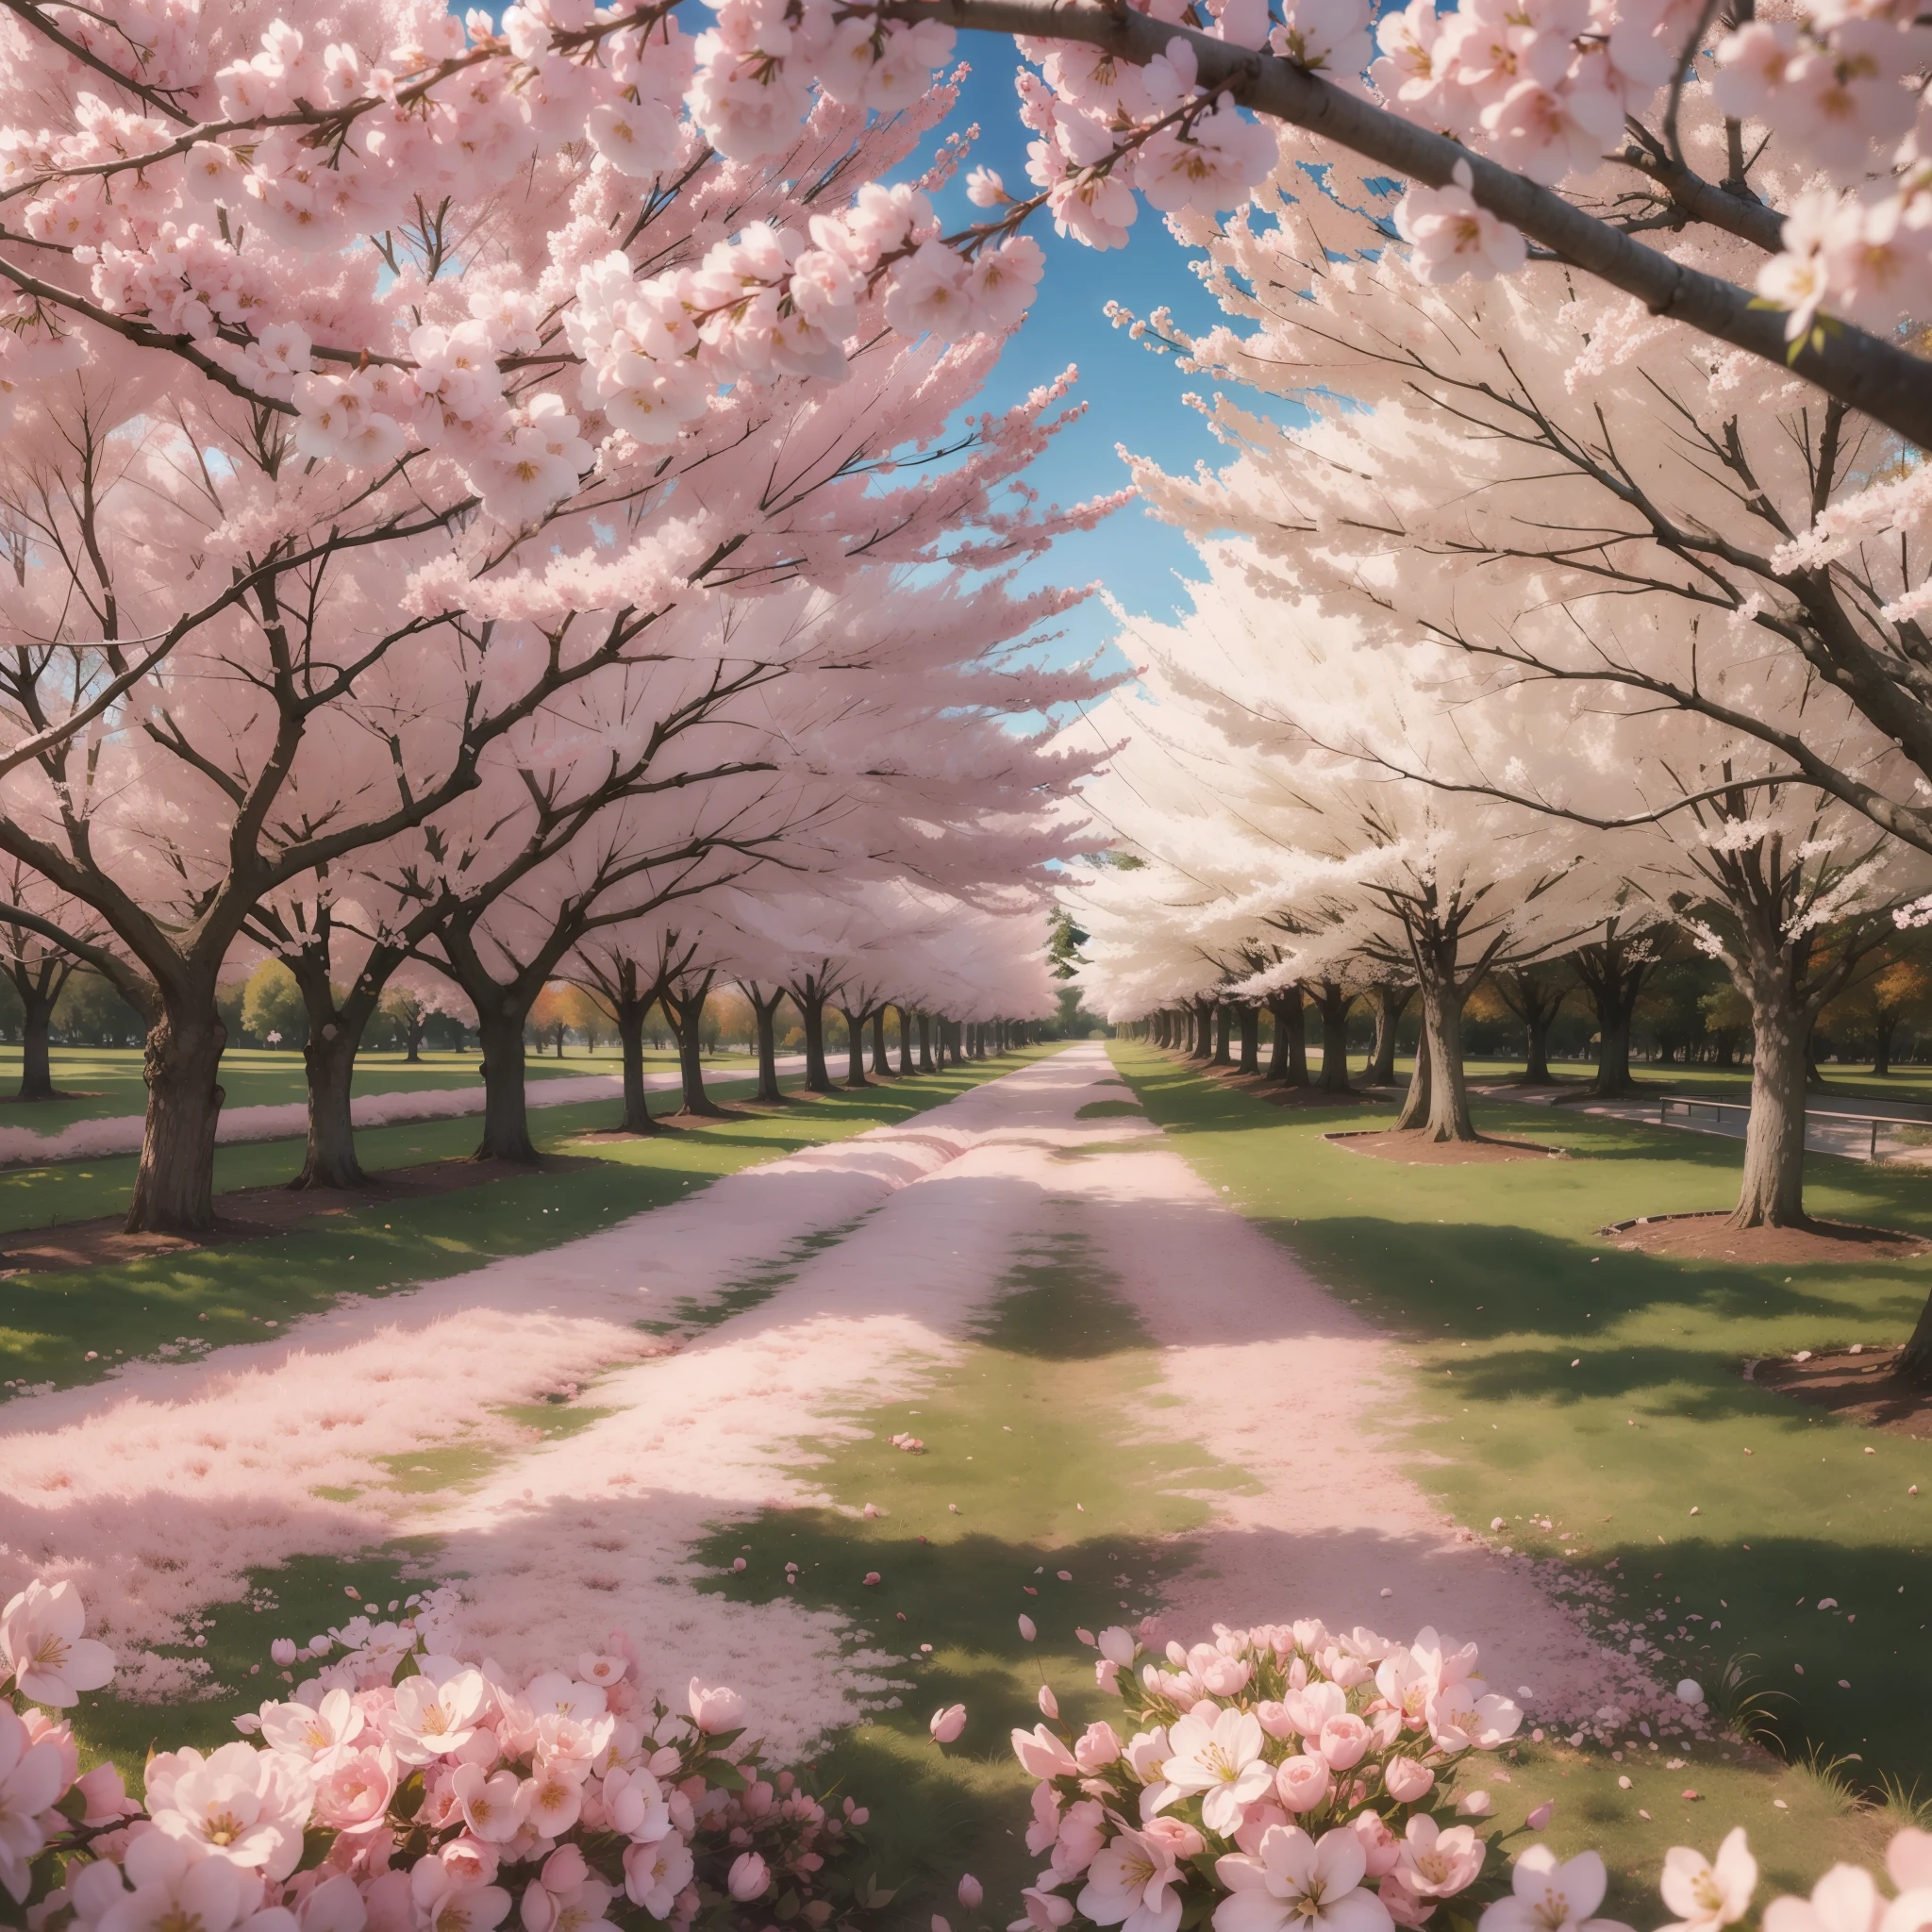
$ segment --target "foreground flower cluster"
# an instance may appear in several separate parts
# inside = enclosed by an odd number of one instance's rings
[[[1443,1779],[1472,1751],[1494,1750],[1516,1733],[1522,1712],[1476,1677],[1476,1645],[1456,1646],[1427,1627],[1406,1646],[1360,1628],[1338,1637],[1315,1620],[1239,1631],[1216,1625],[1214,1641],[1149,1657],[1126,1629],[1078,1634],[1098,1648],[1097,1681],[1123,1699],[1126,1724],[1094,1723],[1076,1738],[1061,1725],[1051,1688],[1039,1693],[1045,1723],[1011,1736],[1021,1765],[1037,1780],[1027,1848],[1047,1859],[1009,1932],[1123,1926],[1124,1932],[1174,1932],[1210,1922],[1217,1932],[1375,1932],[1426,1925],[1445,1901],[1468,1894],[1450,1923],[1467,1924],[1470,1905],[1487,1895],[1478,1932],[1630,1932],[1598,1914],[1609,1878],[1594,1850],[1563,1860],[1541,1841],[1525,1846],[1507,1872],[1489,1858],[1506,1834],[1482,1836],[1474,1823],[1490,1810],[1486,1793],[1469,1790],[1449,1809]],[[1777,1897],[1762,1910],[1761,1932],[1925,1932],[1932,1927],[1932,1833],[1907,1828],[1893,1836],[1885,1859],[1895,1897],[1861,1866],[1834,1864],[1807,1898]],[[1714,1861],[1687,1846],[1667,1853],[1659,1890],[1674,1920],[1661,1932],[1719,1932],[1750,1915],[1759,1877],[1743,1828],[1727,1835]],[[937,1712],[931,1732],[943,1744],[962,1732],[964,1708]],[[1555,1808],[1547,1802],[1530,1810],[1524,1828],[1542,1831]]]
[[[1130,1932],[1173,1932],[1211,1905],[1216,1932],[1279,1932],[1304,1919],[1350,1932],[1424,1925],[1441,1901],[1465,1891],[1482,1875],[1489,1846],[1472,1824],[1439,1821],[1440,1776],[1469,1750],[1493,1750],[1516,1734],[1522,1711],[1477,1678],[1475,1645],[1453,1646],[1426,1628],[1407,1646],[1359,1629],[1339,1638],[1315,1620],[1243,1631],[1218,1626],[1213,1641],[1144,1657],[1133,1635],[1118,1627],[1098,1635],[1097,1680],[1124,1700],[1126,1735],[1103,1720],[1076,1738],[1053,1727],[1058,1712],[1051,1690],[1041,1693],[1048,1722],[1012,1738],[1021,1764],[1037,1779],[1028,1848],[1048,1857],[1018,1925],[1047,1932],[1074,1923],[1127,1926]]]
[[[41,1932],[490,1932],[515,1913],[525,1932],[599,1932],[644,1923],[724,1929],[784,1921],[822,1932],[890,1895],[856,1890],[849,1873],[867,1814],[849,1798],[834,1812],[782,1773],[768,1776],[744,1736],[744,1701],[734,1690],[691,1681],[688,1715],[645,1699],[628,1641],[523,1683],[432,1649],[441,1603],[432,1592],[401,1624],[362,1618],[304,1647],[278,1642],[275,1660],[299,1661],[349,1647],[319,1674],[236,1723],[249,1736],[213,1750],[158,1751],[146,1763],[144,1807],[131,1801],[111,1763],[80,1776],[71,1726],[37,1708],[0,1704],[0,1883]],[[0,1617],[0,1653],[15,1697],[62,1708],[110,1678],[111,1654],[81,1636],[85,1611],[74,1585],[33,1583]]]

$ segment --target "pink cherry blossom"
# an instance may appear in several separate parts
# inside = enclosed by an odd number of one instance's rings
[[[50,1588],[37,1579],[11,1599],[0,1614],[0,1659],[22,1695],[37,1703],[64,1708],[75,1705],[81,1692],[107,1685],[113,1673],[113,1657],[105,1645],[82,1636],[85,1615],[78,1590],[66,1579]]]

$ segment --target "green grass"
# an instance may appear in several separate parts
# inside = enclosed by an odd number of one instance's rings
[[[568,1153],[590,1163],[570,1171],[538,1172],[447,1194],[326,1215],[278,1237],[71,1274],[33,1274],[8,1279],[0,1302],[0,1380],[62,1387],[96,1379],[121,1361],[166,1352],[182,1356],[262,1338],[276,1325],[329,1307],[343,1293],[377,1294],[574,1240],[759,1160],[904,1120],[1019,1063],[1019,1055],[855,1092],[837,1091],[775,1109],[640,1141],[580,1138],[612,1122],[613,1101],[533,1110],[530,1120],[540,1151]],[[133,1158],[75,1165],[49,1208],[58,1167],[0,1174],[0,1229],[114,1212],[125,1205]],[[408,1124],[358,1135],[363,1162],[373,1170],[474,1151],[475,1121]],[[287,1180],[299,1169],[299,1142],[242,1144],[217,1152],[218,1188]]]
[[[1826,1086],[1811,1094],[1811,1105],[1818,1109],[1857,1111],[1860,1100],[1878,1099],[1932,1103],[1932,1066],[1902,1065],[1883,1079],[1872,1074],[1869,1063],[1826,1063],[1820,1070]],[[1632,1067],[1633,1080],[1643,1093],[1698,1094],[1748,1102],[1752,1076],[1748,1066],[1724,1069],[1704,1064],[1685,1065],[1638,1061]],[[1506,1056],[1492,1058],[1472,1058],[1466,1062],[1470,1077],[1477,1081],[1505,1080],[1520,1076],[1524,1067],[1522,1059]],[[1594,1062],[1554,1060],[1550,1069],[1557,1083],[1584,1088],[1594,1075]],[[1407,1081],[1413,1061],[1407,1056],[1397,1058],[1400,1076]]]
[[[891,1923],[923,1928],[935,1911],[962,1922],[952,1890],[961,1870],[974,1872],[989,1890],[985,1919],[1003,1921],[1040,1865],[1023,1843],[1030,1785],[1010,1754],[1009,1730],[1039,1722],[1038,1687],[1049,1681],[1076,1726],[1117,1707],[1093,1686],[1092,1655],[1076,1641],[1074,1629],[1133,1621],[1158,1607],[1166,1577],[1189,1556],[1185,1536],[1206,1518],[1200,1493],[1246,1480],[1189,1443],[1146,1441],[1123,1424],[1158,1379],[1158,1363],[1132,1312],[1115,1297],[1069,1221],[1022,1253],[994,1308],[958,1358],[922,1395],[853,1417],[870,1437],[824,1443],[811,1478],[834,1497],[834,1508],[774,1510],[720,1530],[699,1552],[720,1571],[714,1589],[741,1603],[787,1596],[853,1620],[856,1650],[875,1637],[885,1648],[920,1655],[907,1686],[824,1755],[820,1772],[871,1808],[885,1883],[906,1885]],[[958,1742],[941,1753],[925,1729],[934,1709],[958,1700],[968,1707],[969,1725]],[[906,1430],[924,1439],[924,1454],[903,1454],[886,1439]],[[1038,1641],[1021,1639],[1020,1614],[1036,1620]],[[783,1579],[788,1557],[801,1565],[795,1589]]]
[[[1549,1110],[1478,1104],[1483,1130],[1563,1144],[1577,1158],[1566,1162],[1432,1167],[1397,1165],[1346,1153],[1321,1137],[1377,1118],[1336,1108],[1312,1118],[1271,1108],[1136,1044],[1115,1043],[1113,1056],[1157,1120],[1203,1175],[1334,1289],[1412,1346],[1418,1479],[1461,1522],[1484,1527],[1502,1515],[1510,1546],[1617,1583],[1615,1616],[1641,1624],[1665,1653],[1658,1674],[1713,1683],[1733,1653],[1755,1653],[1763,1684],[1785,1694],[1778,1720],[1789,1755],[1857,1756],[1847,1774],[1868,1787],[1888,1773],[1908,1785],[1932,1774],[1924,1713],[1932,1702],[1932,1573],[1924,1511],[1932,1508],[1932,1444],[1869,1432],[1767,1393],[1741,1379],[1745,1359],[1808,1346],[1902,1340],[1932,1287],[1926,1261],[1765,1268],[1623,1254],[1593,1237],[1598,1225],[1633,1214],[1727,1207],[1736,1190],[1741,1144]],[[1814,1212],[1932,1233],[1932,1202],[1919,1179],[1813,1156],[1809,1197]],[[1795,1816],[1740,1802],[1745,1822],[1788,1833]],[[1700,1842],[1712,1838],[1725,1809],[1715,1801],[1699,1809]],[[1641,1869],[1662,1848],[1635,1839],[1627,1849]],[[1694,1783],[1714,1788],[1720,1769],[1699,1756]]]
[[[141,1049],[54,1048],[52,1058],[55,1086],[74,1098],[23,1104],[12,1099],[20,1077],[21,1049],[0,1045],[0,1125],[49,1136],[78,1121],[142,1114],[146,1099]],[[476,1052],[427,1053],[412,1064],[399,1052],[358,1055],[353,1090],[358,1095],[478,1085],[480,1058]],[[232,1048],[223,1056],[221,1074],[227,1108],[294,1103],[306,1097],[304,1067],[300,1051]],[[531,1052],[525,1063],[532,1081],[620,1071],[615,1047],[592,1055],[572,1050],[561,1058]],[[676,1053],[645,1052],[648,1072],[675,1071]],[[751,1065],[745,1055],[734,1052],[707,1062],[725,1069]]]

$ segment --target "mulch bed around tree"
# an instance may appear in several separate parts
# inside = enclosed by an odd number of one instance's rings
[[[1747,1379],[1776,1393],[1824,1408],[1864,1426],[1921,1440],[1932,1440],[1932,1391],[1903,1380],[1894,1373],[1897,1348],[1867,1348],[1855,1355],[1846,1350],[1814,1356],[1802,1362],[1788,1358],[1757,1362],[1746,1369]]]
[[[1361,1132],[1331,1133],[1323,1137],[1348,1151],[1404,1164],[1484,1164],[1532,1159],[1570,1158],[1569,1151],[1520,1141],[1482,1138],[1470,1141],[1438,1141],[1425,1139],[1421,1129],[1396,1129]]]
[[[591,1164],[581,1158],[546,1156],[538,1169],[502,1160],[445,1159],[389,1170],[370,1187],[353,1190],[291,1191],[285,1186],[263,1186],[217,1194],[217,1230],[210,1236],[195,1238],[155,1233],[126,1234],[118,1218],[108,1217],[0,1234],[0,1277],[20,1274],[75,1271],[264,1239],[293,1229],[311,1220],[419,1200],[544,1173],[575,1170]]]
[[[1807,1227],[1731,1228],[1725,1211],[1704,1213],[1663,1216],[1617,1224],[1598,1231],[1623,1250],[1703,1259],[1739,1260],[1750,1264],[1799,1264],[1917,1257],[1932,1252],[1932,1243],[1905,1232],[1857,1224],[1816,1220]]]

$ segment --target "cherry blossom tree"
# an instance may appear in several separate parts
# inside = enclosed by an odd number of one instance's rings
[[[1488,973],[1564,949],[1597,921],[1606,874],[1577,862],[1577,833],[1510,800],[1436,788],[1390,769],[1397,758],[1449,776],[1476,771],[1466,740],[1476,730],[1429,691],[1424,653],[1374,650],[1355,620],[1302,601],[1250,545],[1207,549],[1191,611],[1172,626],[1137,625],[1130,642],[1143,661],[1138,694],[1116,693],[1095,720],[1101,732],[1128,743],[1082,796],[1150,866],[1104,875],[1082,891],[1080,916],[1097,958],[1122,918],[1108,895],[1143,908],[1150,892],[1187,899],[1186,931],[1199,957],[1194,991],[1262,942],[1274,961],[1230,983],[1233,995],[1251,1000],[1294,985],[1317,999],[1324,1019],[1324,1085],[1346,1088],[1345,1018],[1357,994],[1405,974],[1420,985],[1425,1035],[1402,1121],[1440,1140],[1474,1138],[1459,1045],[1463,1001]],[[1457,660],[1441,648],[1432,660],[1439,676]]]
[[[587,98],[514,87],[495,54],[445,70],[469,75],[460,142],[424,92],[351,110],[327,156],[303,132],[308,107],[365,80],[386,90],[385,52],[420,74],[465,29],[429,6],[317,16],[300,33],[260,18],[125,23],[37,8],[8,17],[7,119],[32,121],[36,157],[0,184],[33,239],[0,245],[15,291],[0,382],[12,419],[0,482],[0,523],[18,580],[0,708],[7,852],[98,912],[114,937],[113,957],[83,955],[150,1019],[152,1133],[129,1216],[133,1226],[206,1227],[221,1038],[212,988],[258,908],[301,888],[330,904],[349,858],[422,826],[478,785],[491,747],[564,691],[649,659],[652,632],[681,600],[803,581],[836,587],[860,567],[928,562],[976,521],[971,567],[1037,553],[1060,521],[995,495],[1052,431],[1054,391],[941,440],[1018,311],[991,292],[956,345],[910,342],[879,326],[885,291],[852,282],[842,384],[816,383],[790,347],[690,408],[647,401],[576,419],[554,384],[583,362],[565,339],[582,319],[565,291],[585,261],[697,262],[718,232],[749,232],[903,161],[953,98],[924,68],[890,121],[832,102],[757,160],[734,160],[693,137],[653,186],[583,149]],[[40,162],[106,142],[124,159],[160,130],[171,152],[153,174],[88,162],[55,185]],[[325,1013],[310,1034],[350,1059],[367,1013]],[[270,95],[285,105],[239,145],[177,133],[246,124]],[[293,925],[286,903],[279,943],[318,957],[316,919]],[[383,975],[362,973],[350,999],[374,1008]],[[60,941],[29,907],[12,908],[15,925]],[[321,1090],[346,1101],[341,1060]],[[533,109],[547,130],[517,144]]]
[[[52,1015],[77,962],[74,955],[61,945],[26,927],[0,924],[0,965],[12,984],[23,1012],[22,1076],[16,1098],[24,1102],[59,1098],[53,1085],[50,1050]],[[33,908],[53,929],[75,934],[93,946],[104,942],[108,935],[87,908],[68,898],[19,861],[0,861],[0,891],[10,903]]]
[[[1755,1016],[1754,1100],[1739,1224],[1802,1222],[1805,1050],[1821,1001],[1835,997],[1928,857],[1913,818],[1927,779],[1871,668],[1883,657],[1904,686],[1915,683],[1910,544],[1864,544],[1842,558],[1796,559],[1807,528],[1883,451],[1870,425],[1790,382],[1718,362],[1667,332],[1637,358],[1592,341],[1591,310],[1563,272],[1541,267],[1489,289],[1429,289],[1383,258],[1373,219],[1344,192],[1276,203],[1284,225],[1269,235],[1235,222],[1213,246],[1219,299],[1255,327],[1173,343],[1221,375],[1249,374],[1309,404],[1293,429],[1221,400],[1210,411],[1236,456],[1219,474],[1170,479],[1141,464],[1137,475],[1161,510],[1199,533],[1234,526],[1256,545],[1254,575],[1375,643],[1398,685],[1430,687],[1459,722],[1452,742],[1383,739],[1369,750],[1389,774],[1549,811],[1610,837],[1591,857],[1625,894],[1577,964],[1598,1006],[1601,1092],[1626,1089],[1629,1016],[1655,947],[1641,928],[1673,919],[1726,965]],[[1594,352],[1599,378],[1579,390],[1569,375]]]

